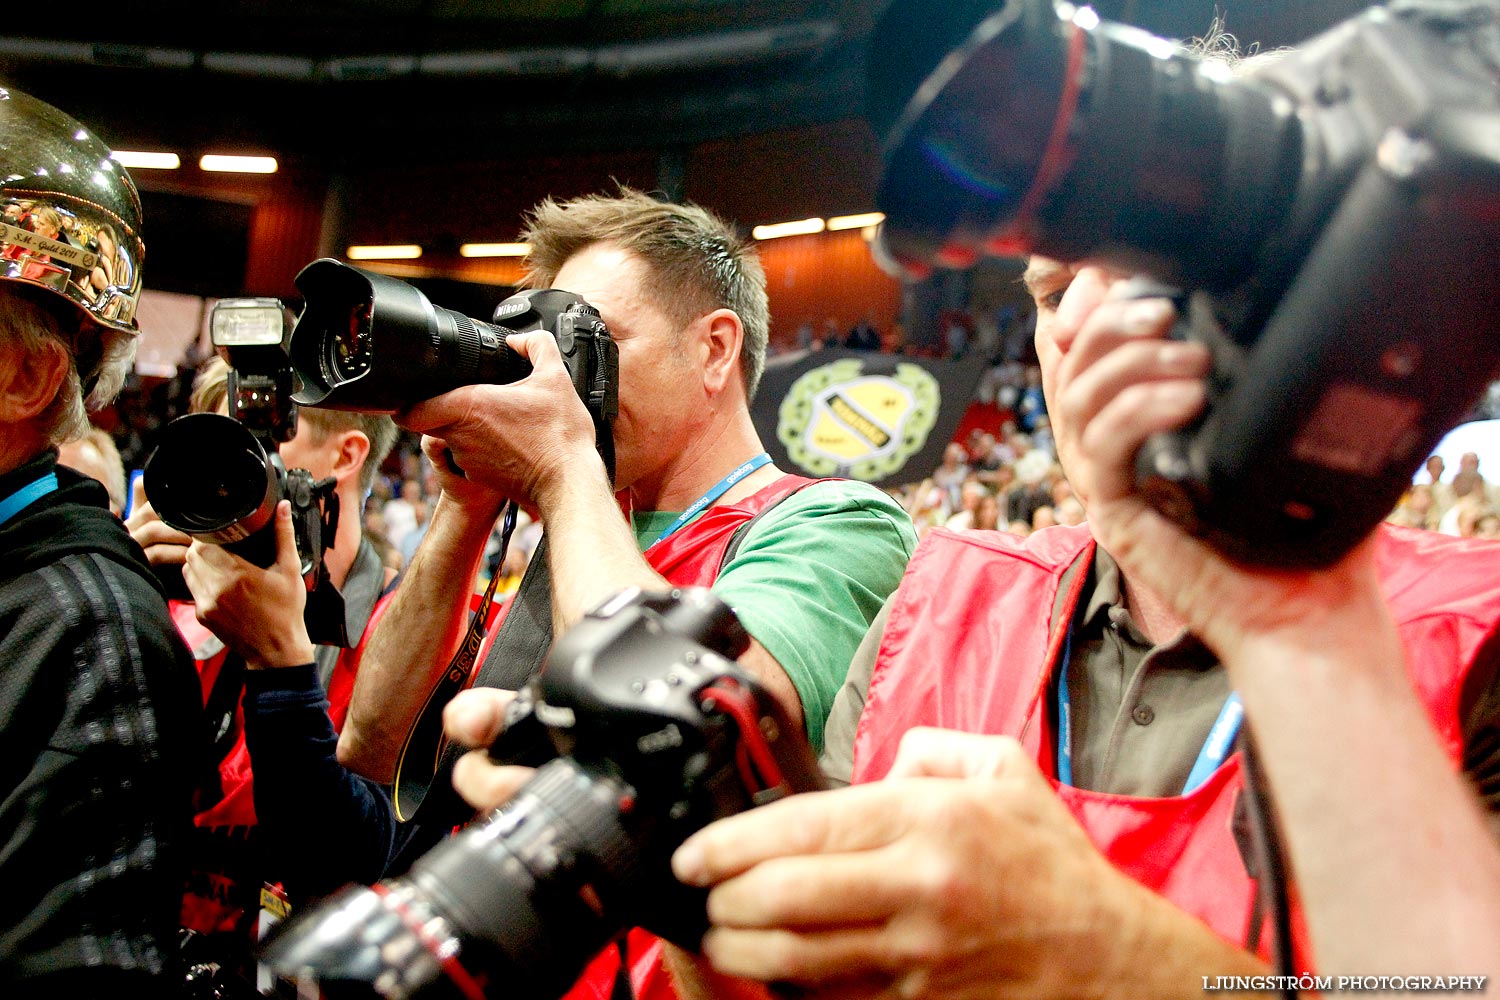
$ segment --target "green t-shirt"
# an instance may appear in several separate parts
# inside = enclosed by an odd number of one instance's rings
[[[754,523],[711,590],[733,609],[749,633],[782,665],[801,698],[808,737],[815,751],[821,751],[824,725],[855,651],[887,596],[895,590],[917,541],[909,515],[885,493],[861,481],[839,480],[813,484],[782,501]],[[677,512],[636,512],[631,524],[643,552],[679,517]]]

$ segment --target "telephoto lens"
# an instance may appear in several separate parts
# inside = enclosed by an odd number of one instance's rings
[[[570,758],[558,758],[543,766],[509,804],[486,823],[471,825],[421,857],[406,876],[369,887],[348,887],[323,903],[336,916],[272,939],[263,960],[302,990],[312,987],[326,997],[453,998],[476,1000],[492,995],[523,1000],[551,1000],[564,994],[584,968],[620,928],[617,916],[623,891],[644,892],[635,841],[642,832],[632,814],[634,791],[616,776],[585,770]]]
[[[1215,289],[1237,282],[1287,213],[1302,164],[1302,129],[1289,103],[1272,90],[1131,26],[1101,22],[1091,8],[1046,0],[935,4],[902,1],[891,4],[873,34],[869,118],[882,139],[884,164],[876,201],[886,218],[878,240],[882,259],[916,277],[936,266],[968,266],[987,254],[1014,256],[1033,251],[1063,261],[1102,256],[1177,285]]]
[[[497,310],[494,324],[434,305],[420,290],[398,279],[325,258],[306,265],[295,280],[306,301],[290,338],[289,354],[303,387],[293,398],[300,405],[390,414],[463,385],[513,383],[531,371],[530,363],[507,346],[508,337],[516,333],[553,328],[555,317],[580,307],[597,316],[576,294],[554,289],[526,290],[505,300]]]
[[[276,506],[284,494],[283,475],[276,464],[279,459],[267,453],[250,429],[234,418],[212,413],[185,414],[162,428],[160,441],[143,468],[143,485],[155,512],[169,527],[222,546],[257,565],[267,568],[276,562],[276,540],[273,519]]]
[[[508,804],[432,848],[404,874],[369,887],[350,887],[284,925],[263,951],[263,962],[302,996],[554,1000],[570,989],[589,962],[615,937],[637,926],[691,950],[707,930],[706,889],[686,886],[671,875],[670,856],[690,834],[713,821],[789,794],[824,787],[812,750],[779,703],[723,652],[743,653],[747,637],[730,610],[704,588],[686,588],[662,598],[631,589],[606,602],[557,640],[543,672],[516,699],[528,701],[558,754],[541,766]]]

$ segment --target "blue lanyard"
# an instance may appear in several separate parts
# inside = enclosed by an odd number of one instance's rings
[[[38,499],[58,489],[58,482],[55,473],[49,472],[6,497],[0,504],[0,526],[9,521],[13,516]]]
[[[659,543],[674,533],[705,508],[711,504],[741,480],[771,461],[770,454],[763,452],[735,469],[680,514],[678,518],[654,540],[653,545]]]
[[[1188,776],[1181,794],[1186,795],[1196,790],[1227,758],[1243,720],[1243,707],[1237,692],[1232,692],[1222,708]],[[1070,699],[1067,682],[1067,671],[1071,648],[1072,630],[1070,626],[1065,642],[1058,684],[1057,780],[1063,784],[1072,786],[1071,733]]]
[[[1183,795],[1189,794],[1205,782],[1226,758],[1243,721],[1244,710],[1237,692],[1232,692],[1224,704],[1184,786]]]

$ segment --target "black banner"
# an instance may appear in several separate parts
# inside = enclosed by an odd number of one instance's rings
[[[986,364],[978,354],[957,360],[835,349],[776,356],[768,361],[751,413],[762,441],[780,469],[812,476],[837,476],[889,487],[919,481],[933,473],[968,408]]]

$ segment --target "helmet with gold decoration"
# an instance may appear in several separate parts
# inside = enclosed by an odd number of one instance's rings
[[[135,316],[142,288],[143,244],[140,195],[127,171],[111,157],[111,150],[89,129],[53,106],[0,82],[0,248],[0,282],[33,288],[61,316],[76,317],[80,333],[92,331],[96,336],[78,338],[77,367],[87,389],[103,355],[119,355],[138,332]]]

